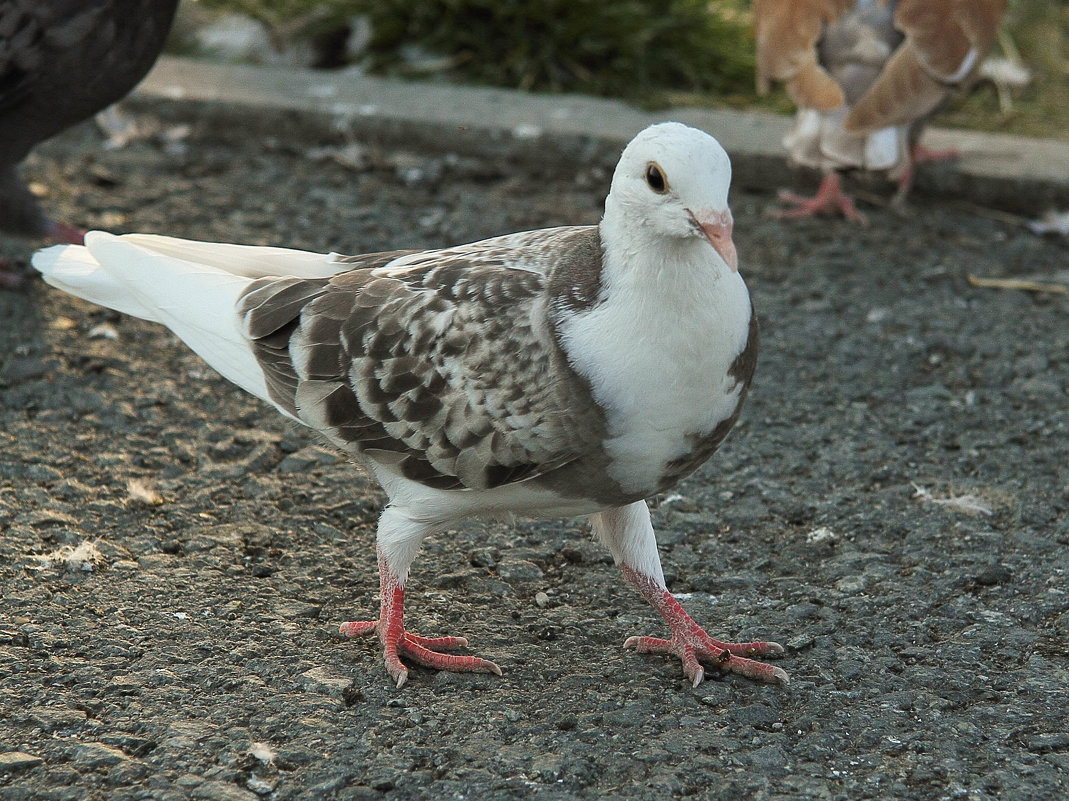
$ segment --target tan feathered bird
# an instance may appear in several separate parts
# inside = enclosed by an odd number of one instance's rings
[[[779,213],[786,218],[838,212],[853,220],[864,221],[850,197],[843,193],[839,171],[851,169],[881,171],[901,185],[896,197],[903,198],[910,187],[915,162],[950,155],[927,152],[917,146],[921,130],[934,113],[954,94],[970,84],[994,40],[1007,0],[754,0],[758,89],[765,92],[772,81],[782,82],[799,109],[795,125],[783,141],[794,163],[824,170],[824,178],[815,198],[804,198],[785,192],[780,197],[793,207]]]

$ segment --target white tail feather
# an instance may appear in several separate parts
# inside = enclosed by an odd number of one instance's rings
[[[144,307],[128,293],[120,282],[103,270],[85,247],[73,245],[56,245],[34,253],[32,261],[33,266],[40,272],[47,283],[68,293],[97,304],[133,316],[152,321],[158,321],[152,310]]]
[[[290,276],[305,278],[321,278],[328,277],[348,267],[333,262],[332,256],[286,248],[216,243],[187,240],[152,234],[130,234],[122,236],[122,239],[158,253],[216,268],[232,274],[252,278]]]
[[[293,250],[196,242],[151,235],[116,236],[102,232],[89,232],[85,238],[86,246],[56,246],[37,252],[32,262],[49,284],[88,301],[167,326],[218,373],[254,395],[270,403],[264,376],[244,332],[236,305],[241,294],[256,277],[291,275],[306,277],[331,275],[345,265],[331,265],[329,256]]]

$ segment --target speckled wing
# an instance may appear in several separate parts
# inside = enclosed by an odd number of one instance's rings
[[[601,258],[597,228],[563,228],[512,235],[452,250],[339,258],[351,269],[325,279],[263,278],[252,283],[239,302],[239,309],[273,401],[355,458],[371,461],[405,477],[439,489],[490,488],[542,475],[581,457],[592,447],[591,432],[600,432],[599,410],[556,343],[551,318],[553,273],[558,264]]]

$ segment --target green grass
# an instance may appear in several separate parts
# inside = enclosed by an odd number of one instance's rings
[[[380,0],[202,0],[202,6],[246,13],[265,23],[278,41],[291,36],[313,36],[360,13],[370,19],[372,35],[363,63],[374,73],[424,77],[430,73],[450,80],[539,91],[577,92],[649,102],[660,93],[683,90],[712,96],[752,94],[753,80],[753,43],[748,13],[732,0]],[[407,57],[414,46],[425,56],[414,60]]]
[[[1023,63],[1032,70],[1033,79],[1029,86],[1014,95],[1011,109],[1002,111],[994,88],[983,85],[939,118],[939,125],[963,127],[1037,137],[1069,139],[1069,3],[1046,0],[1011,0],[1003,25],[1004,42],[1012,50],[1018,50]],[[996,47],[996,53],[1008,55],[1002,48]]]

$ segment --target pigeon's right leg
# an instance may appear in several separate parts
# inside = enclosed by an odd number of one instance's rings
[[[407,681],[408,670],[399,657],[404,656],[417,664],[427,667],[456,672],[480,672],[501,675],[501,669],[493,662],[477,657],[441,653],[434,649],[451,650],[468,646],[464,637],[423,637],[407,631],[404,625],[404,586],[409,567],[417,552],[422,539],[437,527],[413,520],[394,507],[387,507],[379,521],[378,550],[381,595],[380,616],[378,620],[345,622],[340,625],[340,633],[353,637],[376,633],[383,646],[385,667],[399,689]]]
[[[934,150],[918,143],[910,148],[909,159],[905,170],[898,180],[899,186],[892,199],[892,206],[901,207],[904,203],[911,190],[916,174],[916,167],[920,164],[952,160],[960,158],[960,151],[954,148],[941,150]]]

